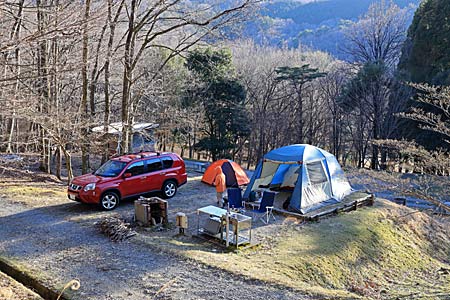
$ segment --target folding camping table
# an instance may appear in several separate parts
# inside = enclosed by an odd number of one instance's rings
[[[226,218],[227,210],[226,210],[212,205],[197,209],[197,234],[206,234],[226,242]],[[228,242],[237,246],[244,244],[251,242],[251,237],[252,217],[233,212],[228,215],[230,228],[228,232],[229,233],[228,238]],[[200,227],[200,215],[204,214],[209,216],[203,227]]]
[[[197,234],[201,234],[201,233],[210,235],[216,237],[222,230],[223,225],[221,224],[222,218],[227,212],[226,210],[215,206],[208,206],[197,209]],[[210,216],[204,227],[200,227],[200,216],[201,214]],[[215,223],[219,223],[219,227],[214,227]],[[220,232],[217,230],[220,229]]]

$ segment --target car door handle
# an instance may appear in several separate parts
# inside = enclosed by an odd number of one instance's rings
[[[144,176],[140,178],[145,179],[148,178],[146,177],[148,176]]]

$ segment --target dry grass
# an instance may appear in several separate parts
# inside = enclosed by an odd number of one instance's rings
[[[233,253],[227,253],[211,245],[201,244],[188,238],[153,237],[146,240],[164,249],[240,275],[275,283],[304,291],[318,298],[351,299],[362,297],[368,299],[388,299],[399,297],[410,299],[442,299],[439,295],[450,295],[450,276],[443,273],[450,269],[450,235],[447,228],[448,222],[441,223],[422,213],[415,213],[411,210],[380,199],[373,208],[366,208],[314,223],[303,225],[288,224],[282,225],[272,225],[273,234],[265,238],[261,248]]]
[[[9,183],[0,183],[0,197],[6,197],[16,203],[20,203],[32,207],[41,207],[45,206],[58,204],[67,203],[67,194],[66,190],[64,186],[54,185],[47,185],[32,183],[27,183],[22,185],[18,185]]]
[[[31,207],[41,207],[50,205],[67,203],[66,185],[62,182],[58,180],[55,176],[44,173],[31,171],[26,169],[15,168],[8,166],[0,166],[0,198],[8,198],[10,202],[21,203]]]
[[[346,174],[352,185],[353,186],[359,189],[367,189],[373,192],[390,198],[399,197],[405,197],[405,191],[409,195],[413,194],[416,189],[436,199],[441,200],[450,201],[450,190],[449,177],[428,175],[410,174],[397,173],[382,171],[375,171],[364,169],[346,169]]]

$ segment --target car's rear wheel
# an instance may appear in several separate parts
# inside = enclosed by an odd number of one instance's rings
[[[105,210],[112,210],[116,208],[118,206],[120,198],[119,197],[117,193],[113,192],[105,192],[102,196],[100,203],[101,207]]]
[[[164,183],[162,190],[163,197],[167,199],[167,198],[171,198],[176,194],[177,190],[177,185],[175,181],[169,180]]]

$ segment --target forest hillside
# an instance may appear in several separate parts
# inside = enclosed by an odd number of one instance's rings
[[[349,59],[350,57],[342,52],[342,44],[343,30],[352,22],[356,21],[360,15],[364,14],[374,1],[370,0],[362,0],[358,1],[348,0],[303,1],[287,0],[281,0],[277,1],[269,1],[264,3],[261,8],[260,15],[255,20],[248,23],[244,28],[245,36],[253,39],[258,43],[264,43],[277,46],[291,46],[305,45],[314,49],[328,52],[339,58]],[[410,23],[414,12],[421,0],[396,0],[392,2],[408,11],[409,19]]]

